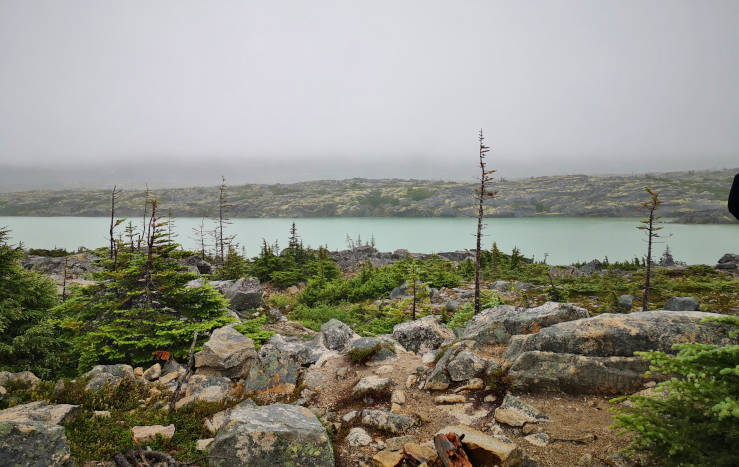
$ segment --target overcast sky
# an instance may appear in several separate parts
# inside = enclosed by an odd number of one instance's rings
[[[122,166],[121,161],[168,163],[216,180],[221,162],[233,181],[291,181],[304,178],[393,177],[473,178],[475,174],[476,132],[482,126],[492,147],[491,165],[510,177],[572,172],[596,173],[734,167],[739,166],[739,1],[696,0],[468,1],[244,1],[200,1],[0,0],[0,164],[30,167]]]

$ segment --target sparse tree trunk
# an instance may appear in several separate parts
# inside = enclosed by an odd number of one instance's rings
[[[643,225],[636,227],[644,231],[647,236],[647,255],[645,263],[645,281],[642,302],[642,310],[647,312],[649,304],[649,295],[651,288],[652,247],[655,239],[660,236],[657,232],[662,228],[655,225],[661,216],[656,216],[655,212],[661,203],[657,193],[645,186],[645,190],[649,193],[650,197],[649,201],[642,203],[642,206],[648,209],[649,215],[647,219],[640,221]]]
[[[115,243],[114,234],[114,226],[115,206],[116,196],[117,190],[115,184],[113,189],[111,192],[111,204],[110,215],[109,238],[109,256],[112,261],[114,254],[114,241]]]
[[[479,154],[480,176],[480,183],[479,187],[476,191],[478,208],[477,217],[476,247],[475,262],[475,283],[474,306],[474,314],[480,313],[480,279],[481,273],[480,269],[481,261],[481,243],[483,227],[484,209],[484,201],[486,197],[491,197],[496,196],[494,192],[488,190],[488,186],[492,181],[491,174],[495,172],[494,170],[486,170],[486,163],[485,158],[490,149],[484,143],[483,130],[479,131]]]
[[[63,303],[66,299],[66,287],[68,271],[68,257],[65,256],[64,265],[63,276],[62,297],[62,298]]]

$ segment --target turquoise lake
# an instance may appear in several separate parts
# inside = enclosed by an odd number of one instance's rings
[[[236,236],[236,242],[246,247],[249,257],[257,254],[263,238],[272,243],[276,240],[283,246],[287,245],[288,231],[293,220],[306,246],[326,245],[331,250],[347,248],[346,234],[356,239],[359,234],[364,242],[374,236],[376,247],[383,252],[401,249],[427,253],[474,248],[476,219],[466,218],[234,218],[226,233]],[[486,220],[484,247],[489,248],[495,240],[502,251],[510,252],[515,245],[526,255],[541,259],[548,252],[548,264],[568,264],[607,256],[611,261],[629,259],[645,254],[644,234],[636,229],[639,219],[611,218],[498,218]],[[22,241],[26,248],[61,248],[96,247],[106,245],[109,219],[98,217],[0,217],[0,225],[10,228],[12,242]],[[661,255],[667,243],[676,259],[691,264],[715,264],[720,256],[727,252],[739,253],[739,225],[689,225],[664,223],[661,232],[663,243],[655,245],[655,256]],[[175,230],[178,234],[177,241],[187,248],[198,249],[192,229],[200,224],[201,218],[175,218]],[[213,229],[213,222],[206,220],[206,229]],[[141,219],[134,219],[135,224],[140,227]]]

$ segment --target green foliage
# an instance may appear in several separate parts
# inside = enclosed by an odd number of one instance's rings
[[[296,320],[308,328],[316,331],[320,330],[320,326],[331,319],[335,318],[345,323],[354,329],[361,336],[376,336],[391,333],[394,326],[407,319],[406,313],[402,306],[388,307],[381,310],[374,305],[360,304],[343,304],[334,306],[322,304],[313,307],[309,307],[303,304],[298,304],[289,316],[291,320]]]
[[[250,271],[249,261],[241,256],[233,245],[229,245],[225,260],[221,266],[217,268],[212,277],[217,280],[235,280],[249,275]]]
[[[617,413],[614,427],[633,434],[630,451],[649,451],[665,465],[736,466],[738,458],[736,448],[739,442],[739,345],[720,346],[690,343],[673,346],[679,352],[674,356],[659,352],[641,352],[637,354],[650,362],[651,372],[673,376],[659,386],[662,396],[649,397],[634,395],[625,398],[632,402],[632,407],[620,407],[613,410]],[[733,327],[732,336],[736,337],[739,326],[739,317],[727,316],[719,318],[707,318],[706,321],[712,321]]]
[[[155,244],[150,261],[145,253],[119,251],[116,270],[107,260],[102,260],[103,270],[93,276],[97,284],[76,290],[68,300],[53,311],[61,318],[58,324],[72,344],[73,352],[68,359],[69,364],[76,363],[78,371],[84,371],[96,364],[126,363],[145,366],[153,363],[155,350],[166,350],[177,358],[186,358],[194,330],[202,334],[233,320],[227,316],[226,300],[208,284],[196,287],[186,287],[187,282],[197,277],[194,273],[184,272],[180,262],[169,255],[177,246]]]
[[[465,327],[470,319],[474,316],[474,309],[471,302],[466,302],[465,304],[459,307],[448,321],[446,326],[451,329],[455,329]],[[503,301],[495,291],[489,290],[481,290],[480,303],[481,301],[481,309],[485,309],[494,307],[503,304]]]
[[[265,315],[251,320],[244,320],[239,324],[234,326],[234,329],[253,340],[256,348],[259,349],[259,347],[270,339],[275,333],[274,331],[266,330],[262,328],[268,319]]]
[[[131,427],[139,425],[175,425],[175,436],[170,440],[161,439],[145,443],[153,449],[170,453],[181,462],[191,461],[202,457],[202,453],[196,450],[196,440],[213,437],[204,425],[202,420],[228,407],[223,403],[200,402],[188,405],[186,409],[170,412],[160,409],[168,403],[169,391],[164,391],[159,395],[150,397],[147,385],[141,381],[125,379],[119,385],[112,388],[107,386],[96,392],[83,390],[88,380],[79,377],[76,381],[64,380],[64,384],[55,388],[54,382],[44,381],[35,389],[15,390],[12,395],[15,405],[35,400],[44,400],[52,404],[71,404],[80,405],[78,415],[64,426],[75,464],[81,465],[88,461],[111,460],[116,452],[124,452],[128,449],[135,449],[131,434]],[[111,417],[97,417],[92,413],[97,410],[110,410]]]
[[[69,256],[75,253],[69,252],[64,248],[44,249],[32,248],[28,250],[28,254],[37,256],[54,257],[62,257]]]
[[[253,259],[249,274],[257,277],[263,282],[270,282],[275,286],[283,288],[303,282],[314,276],[321,276],[326,279],[331,280],[340,276],[340,271],[333,261],[329,258],[327,250],[323,247],[316,251],[306,250],[299,244],[294,224],[291,233],[291,240],[288,247],[280,255],[264,241],[259,256]]]
[[[30,370],[39,375],[46,376],[62,364],[61,346],[57,340],[54,331],[47,322],[49,310],[57,304],[56,289],[54,282],[38,273],[26,271],[19,263],[24,254],[20,247],[12,247],[7,243],[8,231],[0,228],[0,369],[13,371]]]
[[[419,201],[433,196],[434,192],[430,190],[424,188],[416,187],[407,189],[406,195],[411,199],[415,201]]]

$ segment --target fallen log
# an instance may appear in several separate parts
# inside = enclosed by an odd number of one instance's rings
[[[434,436],[434,443],[439,459],[444,467],[473,467],[462,445],[461,440],[456,433],[447,433]]]

